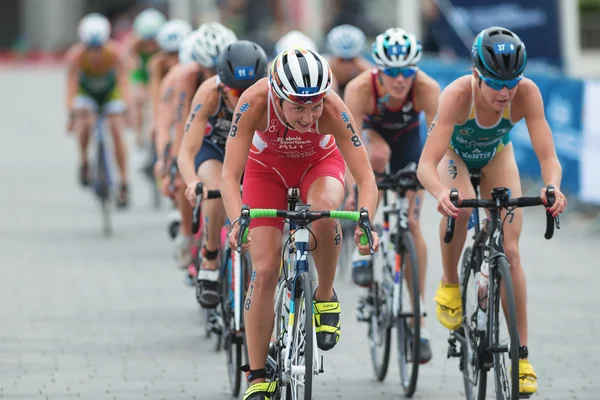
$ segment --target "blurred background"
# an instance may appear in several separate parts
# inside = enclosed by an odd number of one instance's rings
[[[600,180],[596,175],[600,162],[600,113],[595,113],[595,103],[600,100],[600,85],[594,80],[600,76],[600,0],[284,0],[2,0],[0,7],[0,63],[59,61],[65,50],[75,42],[78,20],[88,12],[101,12],[112,21],[114,38],[123,41],[131,30],[133,20],[140,11],[149,7],[157,8],[169,17],[185,18],[196,27],[204,22],[217,20],[232,28],[239,37],[255,41],[264,47],[268,54],[273,54],[274,43],[289,30],[298,29],[311,36],[325,53],[324,43],[327,32],[336,25],[347,23],[360,27],[371,41],[377,34],[392,26],[398,26],[416,34],[423,44],[426,55],[418,65],[437,80],[442,87],[464,73],[470,67],[469,50],[475,35],[485,27],[499,25],[515,31],[527,45],[528,57],[527,75],[538,84],[544,97],[548,121],[551,125],[564,171],[564,189],[578,201],[575,208],[600,204]],[[511,134],[522,176],[534,180],[539,179],[539,167],[533,152],[525,124],[521,122]],[[368,46],[364,55],[370,59]]]

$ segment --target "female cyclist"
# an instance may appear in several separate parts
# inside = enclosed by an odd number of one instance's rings
[[[377,36],[372,48],[372,56],[378,66],[363,73],[349,83],[346,90],[345,101],[355,118],[363,118],[363,133],[367,138],[370,160],[373,170],[379,174],[384,174],[389,164],[389,172],[393,173],[403,168],[412,162],[418,162],[422,149],[420,131],[420,113],[424,111],[427,124],[432,122],[437,108],[440,91],[439,84],[424,72],[418,69],[417,64],[422,55],[421,46],[414,35],[398,28],[392,28]],[[407,192],[407,197],[410,202],[408,220],[409,228],[414,239],[419,266],[420,294],[424,300],[427,264],[427,249],[420,225],[419,212],[424,201],[423,191]],[[358,285],[367,286],[373,282],[373,265],[371,261],[355,258],[359,263],[352,268],[353,279]],[[422,363],[428,362],[432,355],[426,329],[421,329],[420,359]],[[369,302],[364,296],[360,296],[357,308],[359,320],[366,321],[371,320]],[[354,191],[350,189],[347,202],[354,203]],[[405,275],[407,282],[411,281],[410,266]],[[351,177],[347,186],[351,187]],[[424,319],[420,320],[424,327]]]
[[[128,203],[127,148],[123,136],[124,131],[126,104],[128,87],[125,65],[118,53],[117,44],[110,40],[111,26],[107,18],[97,13],[93,13],[85,16],[78,25],[79,41],[68,50],[65,58],[67,66],[67,87],[66,104],[68,115],[68,132],[75,131],[78,135],[81,160],[79,172],[81,185],[86,186],[90,183],[90,174],[87,155],[87,149],[93,125],[94,114],[101,111],[106,114],[107,119],[113,139],[120,178],[120,183],[116,206],[125,207]]]
[[[345,160],[357,181],[361,204],[373,213],[376,207],[377,191],[372,170],[364,167],[369,161],[352,116],[340,97],[330,90],[332,75],[327,62],[321,55],[307,49],[295,48],[280,53],[273,62],[268,78],[262,79],[245,91],[238,102],[226,148],[221,189],[227,214],[234,223],[229,238],[230,246],[236,247],[239,227],[234,220],[239,216],[243,202],[251,207],[287,209],[287,188],[300,187],[302,201],[310,205],[315,210],[332,210],[340,207],[344,194]],[[278,279],[284,221],[275,219],[254,219],[251,224],[249,243],[244,246],[252,256],[254,289],[248,298],[244,317],[245,321],[250,372],[248,379],[251,384],[244,397],[248,400],[263,400],[269,398],[276,386],[265,382],[265,361],[273,327],[274,292]],[[319,285],[314,294],[315,327],[318,347],[324,351],[334,347],[340,336],[340,304],[332,286],[341,242],[335,238],[339,229],[336,220],[323,219],[312,223],[312,229],[318,245],[312,254],[317,268]],[[243,200],[238,189],[244,172]],[[380,241],[373,231],[375,251]],[[359,246],[361,252],[368,252],[368,246]],[[355,231],[355,242],[359,243],[359,233]]]
[[[185,194],[190,204],[194,205],[196,197],[195,189],[198,182],[202,182],[208,190],[220,190],[222,169],[225,152],[225,145],[232,124],[233,112],[243,92],[266,75],[267,67],[266,55],[263,49],[253,42],[242,40],[229,45],[219,56],[217,67],[217,75],[205,81],[197,91],[192,102],[192,111],[187,121],[186,130],[179,153],[178,164],[181,175],[187,186]],[[215,308],[219,301],[219,273],[217,260],[221,243],[220,233],[226,218],[225,210],[221,200],[204,202],[202,214],[206,221],[206,235],[202,252],[202,265],[198,275],[198,300],[204,308]]]
[[[554,216],[561,213],[567,204],[565,196],[560,192],[562,169],[556,154],[552,133],[545,117],[542,97],[536,84],[523,76],[527,59],[525,46],[518,36],[509,30],[499,27],[492,27],[482,31],[475,39],[471,54],[473,65],[472,73],[457,79],[444,89],[440,97],[437,116],[431,127],[418,167],[418,179],[438,201],[438,210],[444,217],[440,226],[440,236],[444,236],[446,217],[451,216],[457,220],[453,242],[446,244],[440,239],[442,252],[443,274],[435,297],[437,317],[444,327],[454,331],[460,326],[463,315],[457,268],[466,236],[468,220],[473,210],[454,207],[448,194],[453,187],[459,190],[459,204],[463,198],[474,198],[475,194],[470,179],[470,172],[481,170],[481,196],[488,199],[493,187],[509,187],[514,198],[522,195],[519,173],[509,132],[517,121],[525,119],[533,147],[538,158],[544,183],[556,187],[556,202],[550,210]],[[510,265],[517,307],[517,324],[522,347],[528,345],[527,296],[525,273],[521,264],[518,242],[523,222],[522,210],[517,208],[504,226],[503,246]],[[519,360],[520,392],[530,394],[537,392],[537,376],[528,360]],[[541,198],[545,201],[545,188],[541,190]]]
[[[338,94],[344,99],[344,91],[346,86],[350,81],[361,73],[372,68],[372,64],[360,55],[364,49],[366,39],[363,32],[358,28],[351,25],[345,24],[334,27],[328,34],[326,40],[328,49],[332,53],[327,59],[333,74],[338,83]]]

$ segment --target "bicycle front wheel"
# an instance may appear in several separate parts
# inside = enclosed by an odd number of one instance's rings
[[[313,348],[314,344],[313,321],[313,305],[312,286],[308,272],[302,272],[298,277],[296,281],[296,292],[294,295],[294,303],[291,308],[294,314],[290,314],[290,318],[294,318],[294,323],[292,333],[292,339],[290,351],[291,359],[291,379],[287,389],[287,399],[296,400],[304,399],[305,400],[312,400],[312,381],[314,369]]]
[[[407,280],[407,286],[411,289],[412,295],[412,310],[406,312],[400,306],[400,315],[397,316],[397,337],[398,357],[402,386],[406,397],[412,397],[416,389],[420,359],[420,326],[421,320],[419,278],[419,268],[414,241],[409,231],[402,236],[405,252],[400,258],[402,271],[408,266],[407,261],[410,261],[411,277],[410,281]],[[400,293],[399,300],[402,306],[402,294]],[[400,281],[400,285],[404,284]]]
[[[369,323],[368,334],[369,345],[372,364],[375,375],[378,381],[383,381],[387,374],[389,362],[391,338],[391,329],[390,320],[391,318],[386,299],[391,298],[391,293],[387,293],[376,280],[370,288],[373,304],[373,309]]]
[[[517,325],[516,308],[512,278],[507,260],[503,257],[497,257],[495,263],[495,268],[490,268],[490,282],[488,308],[490,317],[488,331],[492,338],[493,359],[496,395],[497,400],[519,400],[519,351],[520,343]],[[504,289],[503,295],[504,313],[503,315],[500,301],[502,285]]]
[[[104,236],[108,237],[112,236],[112,224],[110,208],[110,179],[108,169],[108,165],[106,157],[106,150],[104,142],[99,142],[97,146],[97,175],[95,185],[96,194],[100,200],[102,212],[103,230]]]
[[[478,285],[475,280],[476,262],[472,255],[472,249],[468,246],[463,254],[460,279],[461,293],[461,298],[463,307],[464,317],[463,323],[456,335],[460,335],[461,355],[459,367],[462,372],[466,398],[468,400],[484,400],[486,395],[487,371],[480,358],[481,351],[478,350],[485,344],[485,332],[478,330],[477,321],[477,317],[479,308],[478,299]]]

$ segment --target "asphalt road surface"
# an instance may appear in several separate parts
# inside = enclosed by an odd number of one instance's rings
[[[132,172],[131,209],[114,215],[114,238],[101,237],[99,208],[90,192],[79,188],[76,179],[77,154],[74,139],[65,134],[64,75],[60,68],[25,68],[0,70],[2,122],[0,175],[0,399],[220,399],[229,397],[224,354],[213,351],[211,341],[205,339],[201,315],[192,290],[182,284],[182,273],[173,266],[172,243],[166,236],[166,206],[159,211],[152,209],[149,185],[140,173]],[[528,275],[530,327],[530,355],[539,377],[539,392],[533,400],[600,399],[600,313],[600,298],[596,292],[600,276],[597,259],[598,239],[581,233],[582,222],[572,213],[550,242],[543,239],[544,223],[543,210],[526,210],[525,225],[521,240],[522,258]],[[316,378],[315,399],[397,399],[402,397],[397,364],[393,360],[386,381],[376,382],[371,371],[365,327],[355,321],[356,290],[346,276],[335,285],[342,304],[342,336],[338,347],[325,354],[325,373]],[[446,360],[447,332],[437,322],[432,298],[441,274],[437,226],[439,218],[430,197],[423,208],[423,228],[430,252],[426,302],[434,359],[421,368],[415,399],[462,399],[462,382],[457,359]]]

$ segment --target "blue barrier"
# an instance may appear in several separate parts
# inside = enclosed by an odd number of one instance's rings
[[[568,193],[578,195],[580,190],[580,162],[582,146],[582,118],[584,87],[583,81],[560,75],[543,75],[534,72],[525,74],[538,85],[544,101],[546,117],[552,131],[558,156],[563,169],[562,189]],[[522,177],[531,178],[537,180],[541,179],[539,164],[531,143],[525,121],[519,121],[510,133],[515,151],[516,160]],[[462,61],[454,63],[450,63],[431,59],[424,59],[419,62],[419,67],[438,82],[442,90],[450,83],[457,78],[470,73],[471,63]],[[423,143],[426,138],[427,127],[422,115],[421,136]]]

